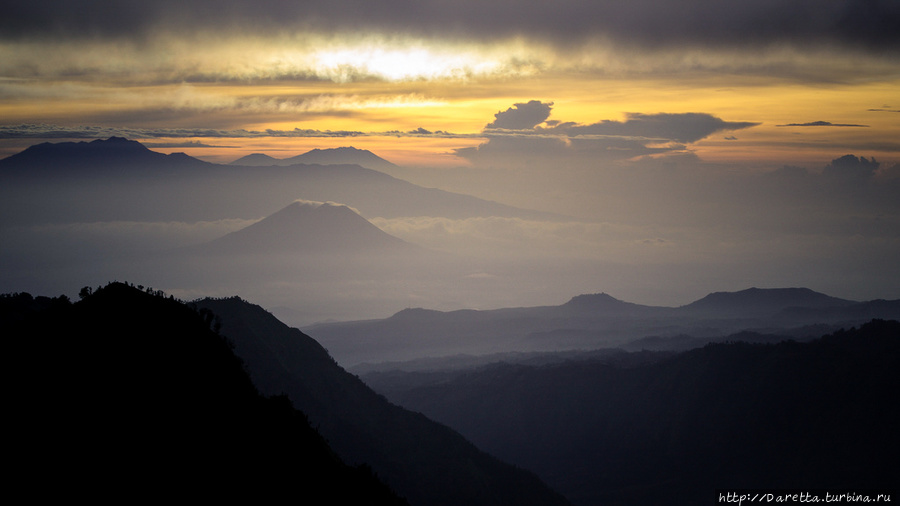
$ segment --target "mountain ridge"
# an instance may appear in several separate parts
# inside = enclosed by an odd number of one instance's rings
[[[229,218],[256,219],[274,212],[270,202],[290,202],[297,199],[341,202],[353,207],[369,218],[389,218],[424,216],[458,219],[493,216],[568,222],[571,218],[543,211],[519,208],[463,194],[420,186],[380,171],[355,164],[298,164],[287,166],[250,167],[206,162],[182,153],[164,154],[150,150],[138,142],[117,137],[104,140],[37,144],[0,161],[0,221],[15,224],[90,222],[125,220],[132,221],[207,221]],[[98,183],[90,187],[82,186],[84,182]],[[53,199],[48,198],[48,188],[52,190]],[[240,194],[240,199],[228,198]]]
[[[656,343],[660,346],[671,346],[675,337],[683,345],[694,347],[744,331],[778,334],[816,324],[843,325],[859,324],[874,318],[900,319],[900,300],[856,302],[829,296],[809,289],[766,289],[752,288],[735,292],[717,292],[688,305],[676,307],[648,306],[621,301],[605,293],[578,295],[561,305],[479,310],[442,311],[423,309],[405,309],[385,319],[327,323],[302,327],[315,335],[341,363],[349,367],[364,362],[405,361],[427,357],[449,356],[463,353],[484,354],[518,351],[523,352],[543,352],[624,347]]]
[[[0,172],[19,171],[25,170],[60,171],[71,169],[97,168],[111,162],[126,163],[140,165],[165,164],[182,168],[208,165],[208,163],[183,153],[162,154],[151,150],[139,142],[120,137],[113,136],[106,139],[98,139],[91,141],[53,143],[47,142],[33,145],[20,152],[0,160]]]

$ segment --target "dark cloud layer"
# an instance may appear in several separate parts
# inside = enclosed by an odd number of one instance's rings
[[[589,159],[599,156],[614,159],[620,159],[666,153],[681,152],[686,149],[685,144],[696,142],[718,132],[746,129],[760,124],[752,122],[730,122],[706,113],[660,113],[656,114],[628,113],[625,121],[606,120],[585,125],[572,122],[548,121],[553,104],[532,100],[526,103],[516,103],[513,107],[495,114],[495,120],[487,125],[483,134],[489,140],[476,147],[457,149],[456,154],[475,162],[486,162],[492,164],[517,163],[516,160],[544,161],[548,159],[569,160],[574,156]]]
[[[513,130],[532,129],[547,120],[550,114],[553,103],[543,103],[537,100],[532,100],[527,103],[516,103],[513,107],[495,114],[495,119],[492,123],[488,124],[486,128],[491,129],[508,129]]]
[[[551,130],[561,131],[570,136],[600,135],[605,136],[621,136],[674,141],[684,143],[695,142],[717,132],[743,129],[759,125],[753,122],[729,122],[705,113],[685,113],[673,114],[665,113],[653,114],[629,113],[625,122],[606,120],[588,125],[561,124]]]
[[[889,0],[687,0],[675,2],[668,0],[567,0],[549,3],[543,0],[463,0],[448,2],[441,0],[334,0],[327,2],[268,0],[154,0],[102,0],[75,3],[68,0],[43,0],[39,2],[6,2],[0,21],[0,37],[11,39],[23,37],[145,37],[161,30],[270,33],[274,30],[292,33],[301,30],[405,33],[418,36],[463,37],[489,40],[514,36],[532,37],[559,43],[583,42],[595,38],[611,39],[626,45],[657,47],[681,45],[744,47],[775,43],[816,44],[822,43],[857,46],[889,54],[900,45],[900,2]]]
[[[851,154],[835,159],[823,169],[823,176],[843,178],[869,178],[873,176],[881,164],[873,158],[857,157]]]
[[[626,121],[607,120],[585,125],[572,122],[547,121],[551,113],[553,102],[544,103],[538,100],[532,100],[526,103],[517,103],[508,109],[495,114],[495,120],[486,126],[484,134],[488,137],[506,135],[532,135],[578,137],[616,137],[642,141],[672,141],[682,143],[695,142],[717,132],[738,130],[760,125],[755,122],[730,122],[706,113],[659,113],[655,114],[633,113],[626,114]]]

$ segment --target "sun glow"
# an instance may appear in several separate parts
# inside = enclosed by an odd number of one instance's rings
[[[468,52],[437,51],[421,47],[405,48],[358,47],[326,50],[313,54],[315,73],[339,82],[346,82],[367,77],[392,81],[450,79],[460,79],[497,73],[504,66],[501,61]]]

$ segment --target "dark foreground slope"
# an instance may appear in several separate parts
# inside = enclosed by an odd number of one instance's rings
[[[424,382],[422,373],[379,373],[372,384],[390,385],[391,400],[453,427],[482,448],[503,459],[532,470],[576,504],[713,504],[714,490],[732,488],[847,489],[862,490],[895,486],[900,475],[897,390],[900,385],[900,322],[875,320],[857,329],[835,333],[807,343],[751,344],[739,342],[714,344],[641,365],[637,359],[623,367],[610,364],[608,360],[587,360],[539,367],[498,364]],[[403,374],[421,386],[402,391]]]
[[[370,389],[361,381],[338,366],[321,345],[297,329],[289,328],[260,307],[236,298],[199,301],[198,305],[221,316],[221,332],[235,343],[235,351],[245,362],[253,380],[263,393],[275,394],[286,393],[294,404],[308,414],[309,418],[340,456],[349,463],[369,463],[377,475],[412,504],[425,506],[488,505],[548,505],[567,504],[566,500],[551,490],[532,474],[499,461],[479,450],[456,432],[425,417],[391,404]]]
[[[292,498],[300,503],[324,499],[333,504],[407,504],[376,479],[368,469],[347,467],[286,398],[262,398],[225,340],[213,330],[212,318],[176,301],[120,284],[111,284],[73,305],[65,298],[51,299],[21,294],[0,297],[0,323],[3,329],[7,376],[5,413],[7,442],[3,454],[8,466],[5,483],[34,499],[64,498],[125,502],[148,498],[229,499],[266,503],[277,498]]]

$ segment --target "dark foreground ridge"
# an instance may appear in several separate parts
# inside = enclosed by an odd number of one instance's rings
[[[303,503],[407,505],[374,476],[367,466],[351,467],[344,464],[285,396],[266,398],[259,394],[226,340],[217,333],[212,316],[180,302],[115,282],[73,304],[63,297],[53,299],[22,294],[0,296],[0,318],[7,354],[6,409],[7,433],[12,444],[5,445],[5,459],[11,466],[5,483],[32,498],[87,498],[104,501],[153,498],[236,499],[257,503],[287,498]]]
[[[185,304],[152,289],[113,283],[95,290],[83,288],[80,302],[21,294],[0,296],[0,322],[10,359],[7,404],[15,443],[6,453],[7,460],[15,463],[10,482],[30,491],[51,489],[68,497],[114,498],[123,490],[145,497],[227,498],[262,503],[288,499],[304,504],[565,506],[569,503],[532,474],[488,456],[453,430],[390,403],[338,366],[320,345],[298,330],[289,328],[261,308],[236,297]]]

